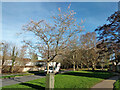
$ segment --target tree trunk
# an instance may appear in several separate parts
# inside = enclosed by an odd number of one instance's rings
[[[49,72],[49,62],[47,62],[47,75]]]
[[[2,65],[3,67],[5,61],[4,57],[6,56],[3,56],[2,61]]]
[[[0,74],[2,74],[2,65],[0,65]]]
[[[73,71],[75,71],[75,62],[73,62]]]
[[[93,64],[92,66],[92,71],[94,71],[95,70],[95,66]]]
[[[88,65],[88,70],[90,70],[89,67]]]
[[[89,67],[89,65],[87,65],[88,70],[90,70]]]
[[[96,70],[95,69],[95,64],[93,64],[92,67],[92,71]]]
[[[83,64],[81,62],[81,70],[83,68]]]
[[[101,66],[103,71],[103,64]]]
[[[77,72],[79,70],[78,63],[77,65]]]
[[[13,73],[13,69],[15,60],[14,61],[13,59],[12,64],[9,71],[11,73]]]

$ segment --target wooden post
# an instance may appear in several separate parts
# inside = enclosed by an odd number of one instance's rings
[[[53,90],[54,88],[54,73],[48,73],[50,74],[46,74],[46,90]]]

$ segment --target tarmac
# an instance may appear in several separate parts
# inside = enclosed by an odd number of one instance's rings
[[[26,82],[28,81],[37,79],[45,77],[45,75],[30,75],[28,76],[24,76],[12,78],[2,79],[0,79],[1,82],[2,80],[2,88],[4,86],[16,84]],[[0,85],[0,87],[1,87],[1,86]]]
[[[37,74],[39,75],[34,75],[24,76],[11,78],[4,79],[0,79],[0,87],[11,85],[12,85],[25,82],[37,79],[42,78],[46,76],[45,74]],[[67,70],[65,71],[59,72],[62,73],[69,71],[71,70]],[[17,74],[12,74],[15,75]],[[1,75],[4,76],[6,75]]]

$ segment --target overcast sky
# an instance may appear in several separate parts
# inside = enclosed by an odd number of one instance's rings
[[[19,36],[15,33],[18,33],[22,31],[22,26],[28,23],[29,23],[30,19],[37,21],[41,19],[45,19],[49,22],[51,21],[51,17],[49,17],[58,13],[58,9],[60,6],[61,10],[65,10],[65,8],[67,8],[70,3],[68,2],[56,2],[58,3],[50,2],[34,2],[36,3],[30,2],[12,2],[14,3],[7,2],[3,2],[2,5],[2,40],[3,40],[7,41],[12,42],[18,45],[18,46],[23,44],[21,42],[25,37]],[[75,11],[76,13],[75,17],[77,20],[77,22],[81,21],[81,19],[85,20],[85,22],[84,24],[86,32],[90,32],[94,31],[97,27],[106,23],[107,23],[107,17],[114,13],[114,12],[118,10],[118,7],[117,2],[95,2],[83,2],[71,2],[71,9]],[[31,33],[30,35],[26,36],[28,37],[32,37]]]

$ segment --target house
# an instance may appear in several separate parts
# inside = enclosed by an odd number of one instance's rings
[[[109,69],[111,71],[116,71],[117,69],[117,72],[120,72],[120,62],[119,62],[116,64],[115,60],[111,60],[110,62]]]
[[[17,72],[22,72],[31,71],[44,70],[45,68],[46,61],[44,60],[32,60],[28,58],[17,58],[15,62],[14,63],[14,68],[13,66],[14,70],[12,71]],[[2,72],[5,73],[9,72],[9,70],[12,65],[12,59],[11,61],[9,56],[7,59],[7,60],[4,61],[3,66],[2,64],[2,60],[0,60],[0,63],[2,67]]]
[[[37,69],[41,70],[45,70],[47,61],[45,60],[37,60],[36,62],[36,66],[40,67]]]
[[[13,65],[14,70],[12,71],[17,72],[25,72],[31,70],[33,70],[34,66],[35,68],[35,63],[32,61],[30,60],[32,59],[24,58],[23,59],[17,60],[14,62],[14,67]],[[8,72],[9,72],[9,70],[12,65],[12,60],[5,60],[3,66],[2,64],[2,60],[0,60],[0,62],[2,66],[2,71],[3,73]]]

